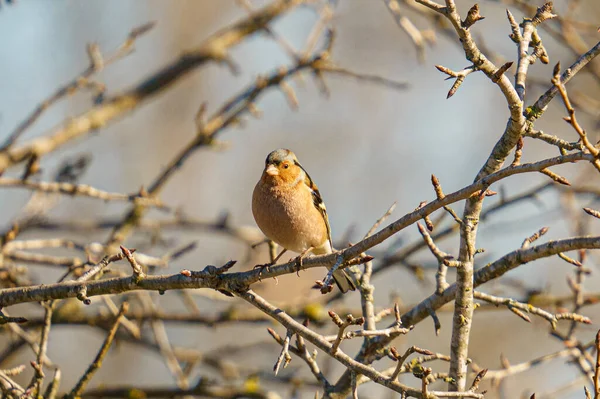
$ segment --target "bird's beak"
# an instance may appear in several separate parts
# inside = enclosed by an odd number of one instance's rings
[[[279,174],[279,172],[275,165],[271,164],[269,164],[265,170],[266,174],[271,176],[275,176]]]

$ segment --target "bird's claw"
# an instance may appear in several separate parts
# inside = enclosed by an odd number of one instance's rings
[[[296,257],[296,272],[298,277],[299,277],[299,273],[302,268],[303,264],[303,257],[302,255],[298,255],[300,256]]]
[[[259,277],[259,283],[261,280],[262,271],[266,269],[268,273],[270,271],[270,267],[273,266],[274,263],[267,263],[265,264],[261,264],[254,266],[253,270],[254,269],[260,269],[258,279]]]

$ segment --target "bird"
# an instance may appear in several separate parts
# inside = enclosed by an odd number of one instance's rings
[[[287,250],[299,253],[298,262],[307,254],[311,253],[316,255],[333,253],[334,249],[332,243],[330,226],[325,205],[317,186],[299,162],[296,156],[291,150],[282,148],[270,152],[265,161],[265,166],[261,176],[253,191],[252,200],[252,212],[257,225],[267,238],[282,247],[282,251],[270,264],[274,264]],[[347,273],[343,270],[336,270],[333,274],[333,278],[342,293],[356,289],[356,285]]]

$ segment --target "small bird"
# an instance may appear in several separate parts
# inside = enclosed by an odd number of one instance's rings
[[[283,247],[282,252],[274,259],[273,264],[288,250],[299,253],[299,262],[305,254],[311,252],[316,255],[332,253],[333,249],[329,222],[326,208],[316,185],[298,161],[294,153],[287,149],[277,149],[268,155],[265,162],[265,168],[253,192],[252,205],[253,216],[259,228],[268,238]],[[354,283],[344,270],[336,270],[333,274],[334,280],[343,293],[356,288]]]

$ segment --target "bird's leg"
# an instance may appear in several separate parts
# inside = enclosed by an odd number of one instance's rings
[[[267,269],[267,272],[269,270],[270,266],[277,264],[276,263],[286,251],[288,250],[284,248],[271,262],[264,264],[256,265],[254,268],[254,269],[259,268],[261,269],[259,273],[259,277],[260,279],[260,275],[265,268]]]
[[[287,249],[284,248],[272,261],[271,264],[276,264],[276,263],[281,257],[286,251],[287,253]]]
[[[313,247],[309,247],[300,253],[300,254],[296,259],[297,276],[299,276],[299,271],[301,270],[303,263],[302,261],[305,256],[315,248]]]
[[[261,241],[253,244],[251,245],[251,249],[254,249],[261,245],[269,242],[270,241],[269,239],[265,239]]]

